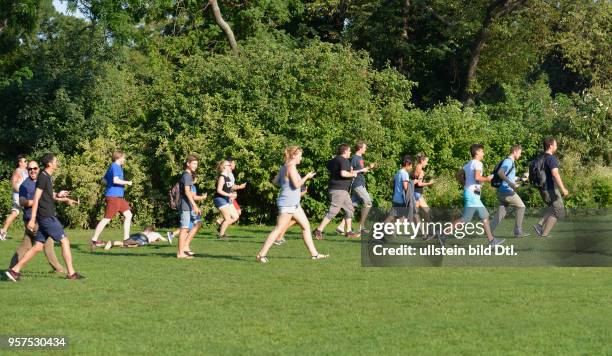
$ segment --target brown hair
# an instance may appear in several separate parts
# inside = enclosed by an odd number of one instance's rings
[[[350,146],[347,144],[342,144],[338,146],[337,151],[337,155],[341,155],[345,153],[346,151],[350,149]]]
[[[285,162],[287,162],[300,152],[304,151],[298,146],[288,146],[284,151],[284,156]]]
[[[125,155],[123,151],[115,151],[112,155],[112,161],[114,162],[119,159]]]
[[[429,158],[423,153],[421,152],[419,153],[417,153],[415,157],[416,164],[420,164],[421,163],[427,159]]]
[[[358,151],[363,148],[366,144],[366,142],[362,140],[358,140],[360,141],[357,141],[354,147],[354,150],[357,151]]]
[[[184,164],[184,168],[186,168],[188,164],[194,161],[198,161],[198,157],[192,154],[189,154],[186,159]]]
[[[217,169],[218,173],[222,173],[223,172],[225,163],[229,161],[225,160],[222,160],[218,162],[217,163]]]
[[[517,144],[513,145],[510,149],[510,154],[511,154],[519,150],[522,150],[522,148],[520,144]]]
[[[481,144],[472,144],[470,148],[471,157],[474,158],[479,150],[484,150],[484,146]]]
[[[552,137],[548,137],[543,140],[543,147],[546,152],[553,144],[556,141],[554,137],[550,136]]]

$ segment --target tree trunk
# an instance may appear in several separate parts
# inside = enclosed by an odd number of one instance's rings
[[[475,94],[470,90],[475,77],[479,59],[485,44],[489,37],[490,33],[490,27],[493,21],[506,15],[514,10],[524,3],[527,0],[519,0],[515,1],[509,0],[494,0],[487,8],[482,25],[470,47],[470,53],[466,73],[464,80],[464,85],[461,94],[461,99],[465,107],[466,106],[473,105]]]
[[[7,25],[8,23],[8,19],[4,19],[4,20],[0,22],[0,36]]]
[[[232,53],[237,55],[239,52],[238,46],[231,28],[223,18],[217,0],[209,0],[215,20],[221,28],[225,34],[228,40]]]

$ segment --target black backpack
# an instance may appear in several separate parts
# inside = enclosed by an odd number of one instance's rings
[[[170,208],[174,210],[178,210],[180,203],[181,197],[180,186],[178,181],[176,184],[172,186],[168,193],[169,202]]]
[[[545,160],[545,156],[544,154],[537,157],[532,161],[530,162],[529,167],[529,180],[530,184],[539,189],[544,189],[546,185]]]
[[[493,177],[491,182],[491,186],[495,188],[499,188],[502,185],[503,181],[499,175],[498,172],[503,163],[505,159],[502,159],[495,167],[493,173]],[[513,160],[511,168],[506,172],[505,171],[506,176],[510,174],[515,168],[515,164]]]

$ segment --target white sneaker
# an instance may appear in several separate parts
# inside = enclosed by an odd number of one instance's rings
[[[110,250],[112,248],[113,242],[110,240],[109,240],[104,247],[104,250]]]
[[[6,240],[7,232],[0,230],[0,240],[2,241]]]
[[[172,232],[168,231],[167,234],[167,238],[169,242],[169,244],[173,244],[172,243],[174,237],[174,234]]]

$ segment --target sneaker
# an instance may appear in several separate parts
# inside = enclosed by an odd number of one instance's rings
[[[172,244],[174,236],[173,232],[168,231],[167,234],[167,238],[169,242],[169,244]]]
[[[340,235],[345,236],[346,236],[346,233],[342,230],[338,228],[336,228],[335,232]]]
[[[521,234],[517,234],[513,236],[516,238],[526,238],[530,236],[530,234],[528,233],[523,233]]]
[[[5,273],[9,280],[13,281],[14,282],[18,282],[20,279],[20,273],[18,272],[13,271],[12,267],[11,269],[8,269]]]
[[[7,232],[2,230],[0,230],[0,240],[2,241],[6,240],[7,234]]]
[[[112,241],[108,241],[104,247],[104,250],[109,250],[111,249],[113,244]]]
[[[541,237],[542,235],[542,229],[541,225],[537,224],[535,224],[534,226],[533,224],[533,229],[534,229],[537,235],[537,236]]]
[[[318,240],[322,240],[324,239],[322,231],[321,231],[317,229],[315,229],[314,234],[316,239]]]
[[[363,235],[367,235],[369,234],[369,230],[368,230],[364,228],[363,228],[361,229],[360,230],[360,234]]]
[[[500,245],[504,243],[505,239],[501,239],[495,238],[493,240],[489,241],[489,244],[492,245]]]
[[[362,236],[358,233],[356,233],[352,231],[349,231],[346,235],[349,239],[354,238],[359,238]]]
[[[274,245],[275,245],[279,246],[284,244],[286,243],[286,239],[284,238],[279,239],[281,240],[276,240],[274,241]]]
[[[85,279],[85,277],[76,272],[71,275],[67,276],[66,279],[72,280],[76,280]]]

